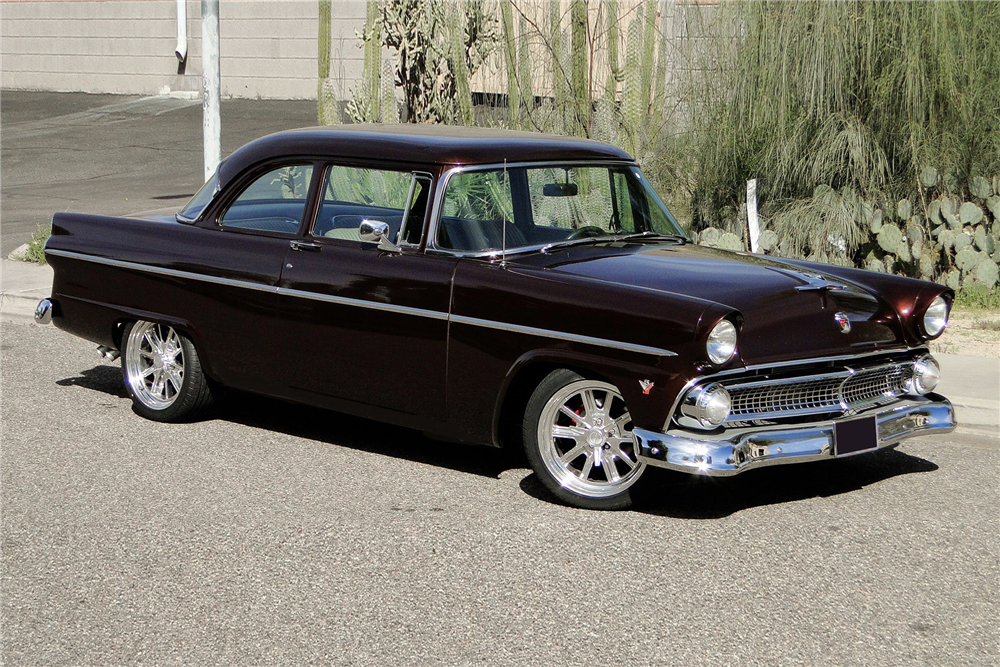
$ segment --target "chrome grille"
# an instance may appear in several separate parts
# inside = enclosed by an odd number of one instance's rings
[[[767,419],[834,412],[845,412],[867,408],[906,393],[907,385],[912,376],[912,365],[908,363],[895,363],[857,370],[847,369],[812,376],[729,383],[724,383],[732,398],[732,409],[728,421]]]

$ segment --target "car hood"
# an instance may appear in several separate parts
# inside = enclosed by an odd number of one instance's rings
[[[853,274],[850,279],[830,273],[837,268],[684,244],[631,247],[571,247],[548,254],[546,270],[699,298],[736,310],[742,318],[738,351],[744,364],[770,363],[798,359],[860,353],[907,345],[905,327],[896,308],[878,297],[878,289]],[[850,323],[849,332],[839,320]],[[863,277],[865,272],[853,271]]]

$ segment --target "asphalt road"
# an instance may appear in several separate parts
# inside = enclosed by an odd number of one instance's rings
[[[117,215],[181,205],[203,184],[201,104],[199,100],[15,91],[4,91],[0,97],[0,254],[5,257],[16,247],[28,241],[39,225],[48,226],[54,212],[63,211]],[[316,101],[224,100],[221,105],[222,151],[224,156],[251,140],[279,130],[316,125]]]
[[[519,458],[497,451],[439,443],[399,428],[244,395],[232,395],[208,420],[182,425],[160,425],[135,416],[120,387],[120,366],[100,363],[92,345],[49,327],[5,322],[2,333],[2,578],[0,592],[4,665],[228,664],[447,665],[994,665],[1000,663],[1000,502],[998,441],[954,434],[906,441],[898,449],[847,460],[759,471],[729,480],[694,480],[652,471],[638,511],[605,514],[571,509],[550,502]]]

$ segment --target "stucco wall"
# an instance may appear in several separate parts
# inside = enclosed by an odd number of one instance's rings
[[[0,85],[8,89],[97,92],[152,95],[172,90],[200,90],[201,59],[201,0],[187,0],[188,58],[184,76],[178,76],[178,62],[175,56],[177,17],[176,0],[1,0],[0,7]],[[261,98],[316,98],[317,88],[317,42],[318,2],[314,0],[220,0],[220,38],[222,95],[226,97]],[[331,36],[334,75],[345,79],[344,91],[361,71],[363,54],[354,33],[364,25],[365,0],[334,0]]]

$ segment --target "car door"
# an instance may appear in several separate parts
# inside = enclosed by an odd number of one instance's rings
[[[343,408],[383,417],[365,408],[388,410],[439,420],[444,419],[449,297],[455,258],[425,255],[419,248],[433,179],[427,174],[335,164],[325,168],[311,226],[302,239],[290,242],[279,284],[280,313],[285,322],[286,345],[297,349],[283,360],[285,380],[292,396],[303,401],[324,404],[323,396],[339,399]],[[399,242],[400,250],[389,252],[361,240],[357,230],[362,220],[375,220],[387,223],[391,239]]]
[[[198,342],[215,378],[225,385],[275,395],[273,383],[280,353],[277,286],[290,240],[298,237],[306,220],[314,166],[306,161],[286,161],[258,167],[233,182],[231,192],[223,193],[213,210],[198,226],[200,230],[183,251],[191,257],[177,258],[174,267],[190,271],[194,266],[205,278],[190,282],[191,288],[183,294],[187,302],[180,311],[198,313],[191,321],[198,337]]]

